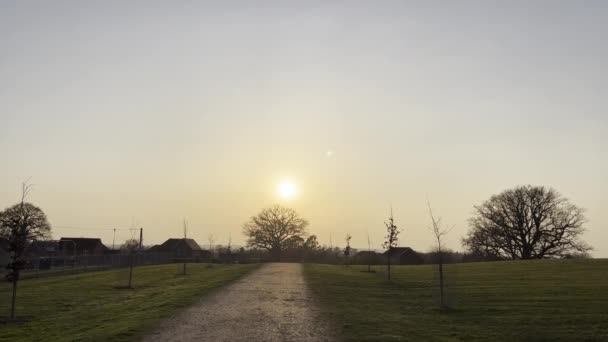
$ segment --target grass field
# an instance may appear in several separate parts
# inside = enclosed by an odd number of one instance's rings
[[[435,269],[431,266],[398,266],[394,268],[393,281],[386,281],[385,267],[373,266],[378,273],[361,272],[368,267],[353,266],[349,267],[330,265],[305,265],[305,273],[313,291],[318,297],[329,318],[336,322],[346,341],[608,341],[608,260],[540,260],[530,261],[446,265],[447,295],[451,309],[444,312],[438,311]]]
[[[256,267],[256,265],[215,265],[212,269],[203,264],[188,264],[188,276],[178,275],[178,264],[140,267],[134,269],[134,290],[116,288],[127,284],[128,270],[122,269],[25,280],[21,282],[18,291],[17,316],[29,318],[29,322],[17,324],[0,324],[0,341],[132,341],[154,326],[161,319],[192,303],[209,291],[222,286],[236,279]],[[10,283],[0,283],[0,317],[8,314]]]

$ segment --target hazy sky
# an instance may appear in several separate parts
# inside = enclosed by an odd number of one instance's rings
[[[35,189],[30,199],[47,213],[55,236],[98,236],[111,245],[113,228],[145,227],[145,244],[159,243],[170,237],[181,237],[184,216],[190,223],[189,235],[204,244],[209,233],[215,234],[217,243],[226,243],[230,233],[234,244],[244,244],[240,226],[263,207],[279,202],[295,208],[311,222],[310,231],[323,242],[343,245],[346,232],[352,233],[354,247],[367,246],[366,232],[378,249],[385,233],[383,224],[392,203],[398,227],[405,229],[400,244],[425,251],[432,245],[425,202],[428,196],[436,212],[455,227],[447,238],[447,246],[458,250],[474,205],[507,188],[527,184],[552,186],[588,212],[586,240],[595,247],[594,255],[608,258],[608,1],[273,1],[0,1],[0,208],[17,202],[21,182],[31,176]],[[293,180],[301,190],[296,200],[282,201],[274,189],[284,177]],[[131,237],[128,230],[118,230],[117,243]]]

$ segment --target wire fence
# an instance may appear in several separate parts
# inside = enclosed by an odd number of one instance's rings
[[[74,273],[107,269],[124,268],[131,266],[131,261],[134,267],[139,266],[165,264],[179,262],[183,262],[184,258],[177,259],[170,253],[162,253],[136,252],[132,256],[127,253],[119,253],[96,255],[64,255],[26,258],[26,266],[21,272],[20,278],[24,279],[48,276]],[[0,270],[0,274],[4,279],[9,272],[6,266],[8,262],[1,261],[3,266]],[[187,262],[202,262],[194,258],[188,258]]]

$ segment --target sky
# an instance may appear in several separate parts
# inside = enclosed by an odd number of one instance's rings
[[[216,244],[244,245],[241,225],[263,208],[277,203],[293,208],[310,221],[309,231],[325,244],[344,245],[344,236],[351,233],[353,247],[366,248],[368,233],[374,248],[380,249],[391,205],[401,234],[400,245],[424,251],[434,245],[425,201],[453,228],[445,242],[448,247],[459,251],[475,206],[505,189],[525,184],[551,186],[586,211],[588,221],[584,239],[594,247],[594,257],[608,257],[608,107],[608,1],[48,1],[10,1],[0,1],[0,208],[8,207],[19,200],[21,183],[29,178],[34,187],[29,199],[45,211],[53,228],[53,237],[98,237],[111,246],[115,227],[117,245],[132,237],[129,228],[144,227],[144,245],[183,235],[182,220],[188,219],[188,235],[204,246],[212,233]],[[297,197],[289,200],[277,196],[277,185],[287,178],[298,187]]]

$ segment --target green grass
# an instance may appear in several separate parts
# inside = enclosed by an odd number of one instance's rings
[[[0,341],[130,341],[135,340],[154,327],[158,321],[193,303],[203,295],[236,279],[255,268],[257,265],[215,265],[212,269],[203,264],[188,264],[188,276],[178,275],[179,264],[168,265],[139,267],[134,270],[134,289],[116,289],[127,284],[128,270],[122,269],[25,280],[20,282],[18,290],[17,312],[18,316],[29,318],[25,323],[0,324]],[[0,286],[0,316],[8,315],[10,284],[3,282]]]
[[[393,282],[386,281],[385,267],[373,266],[378,273],[361,272],[366,266],[305,265],[305,273],[314,293],[318,296],[324,311],[336,323],[346,341],[608,341],[608,260],[540,260],[528,261],[446,265],[447,297],[451,310],[439,311],[436,270],[433,266],[398,266],[393,268]]]

